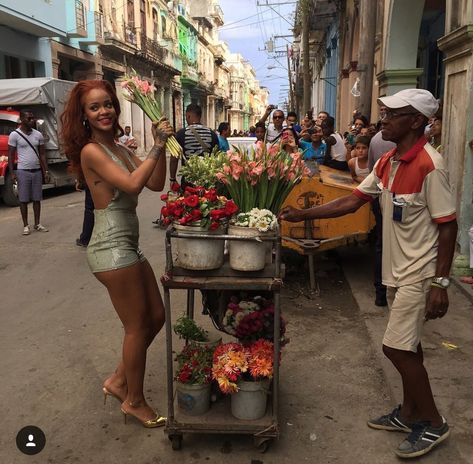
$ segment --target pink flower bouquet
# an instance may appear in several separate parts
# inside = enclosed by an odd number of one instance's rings
[[[259,142],[256,149],[252,148],[246,150],[235,147],[228,151],[222,168],[217,174],[218,179],[225,184],[231,196],[242,212],[247,212],[254,208],[268,209],[276,215],[295,184],[300,180],[303,175],[307,175],[309,171],[305,166],[301,153],[288,153],[275,144],[268,149],[264,143]]]
[[[129,101],[139,106],[152,122],[158,122],[163,116],[160,103],[155,97],[156,88],[146,80],[141,80],[134,71],[132,75],[125,75],[121,83],[125,98]],[[179,158],[182,153],[182,149],[174,136],[168,138],[166,146],[167,149],[173,157]]]

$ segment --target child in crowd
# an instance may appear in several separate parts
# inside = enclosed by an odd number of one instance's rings
[[[353,179],[356,182],[360,183],[367,177],[369,173],[368,160],[368,152],[370,140],[368,136],[358,136],[355,141],[355,146],[353,152],[354,157],[353,157],[348,161],[348,165]]]
[[[323,135],[322,128],[316,125],[312,128],[305,131],[310,135],[310,143],[302,139],[299,140],[299,145],[302,150],[304,150],[304,156],[303,154],[304,161],[314,160],[318,162],[318,163],[322,163],[324,159],[326,150],[326,144],[322,140]],[[301,138],[304,132],[304,130],[301,134]]]

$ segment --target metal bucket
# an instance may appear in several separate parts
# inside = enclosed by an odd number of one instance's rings
[[[239,380],[237,383],[239,389],[238,392],[231,395],[231,409],[232,415],[238,419],[247,420],[256,420],[261,418],[265,415],[267,402],[268,391],[270,383],[270,379],[266,379],[258,381],[249,381]]]
[[[177,402],[179,409],[185,414],[193,416],[204,414],[210,407],[210,400],[211,384],[198,385],[194,384],[184,384],[176,381]]]
[[[177,266],[190,270],[208,270],[217,269],[222,266],[224,259],[224,240],[214,240],[210,237],[198,239],[175,238],[177,254]],[[213,235],[224,233],[221,229],[213,231],[197,226],[186,226],[175,224],[174,226],[177,231],[188,235],[199,234]]]
[[[267,242],[229,240],[229,264],[232,269],[240,271],[256,271],[264,269],[266,261],[267,250],[268,250]],[[237,236],[254,238],[273,234],[273,232],[260,232],[255,228],[243,227],[234,225],[230,225],[228,229],[228,234]]]

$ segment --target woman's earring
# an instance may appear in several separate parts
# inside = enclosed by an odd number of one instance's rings
[[[84,119],[82,123],[83,123],[83,125],[86,130],[90,130],[90,126],[88,120],[86,119]]]

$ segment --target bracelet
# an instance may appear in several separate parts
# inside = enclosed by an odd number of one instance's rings
[[[435,287],[445,290],[447,290],[447,288],[442,286],[441,285],[434,282],[433,281],[430,285],[431,287]]]
[[[176,180],[176,178],[169,178],[169,180],[175,182]]]

